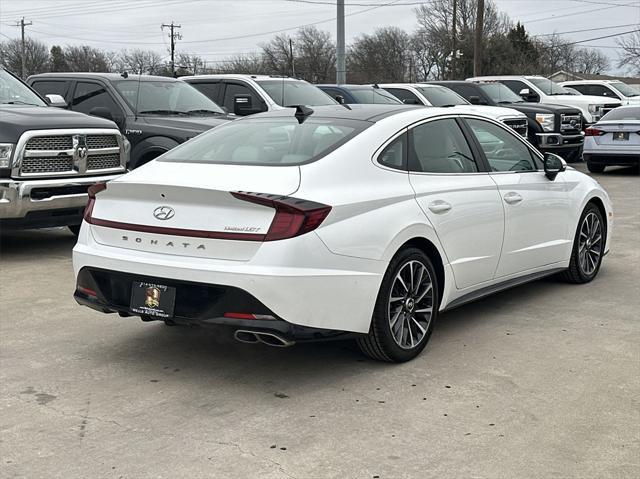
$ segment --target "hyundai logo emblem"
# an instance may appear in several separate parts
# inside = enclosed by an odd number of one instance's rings
[[[175,213],[174,209],[168,206],[160,206],[155,209],[153,213],[154,217],[160,220],[168,220],[174,217]]]

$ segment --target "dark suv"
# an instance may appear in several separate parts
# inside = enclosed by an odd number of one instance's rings
[[[397,98],[387,91],[375,85],[325,84],[315,85],[341,104],[404,104],[401,100]]]
[[[26,82],[41,95],[56,94],[64,98],[68,109],[113,120],[132,145],[129,169],[136,168],[202,132],[232,119],[221,107],[187,83],[168,77],[106,73],[49,73],[30,76]]]
[[[572,107],[557,105],[525,102],[516,94],[502,83],[496,82],[440,81],[428,82],[450,88],[473,104],[508,107],[524,113],[528,119],[528,140],[539,150],[544,153],[549,152],[558,154],[568,161],[577,161],[581,159],[584,140],[582,132],[582,118],[580,110]]]

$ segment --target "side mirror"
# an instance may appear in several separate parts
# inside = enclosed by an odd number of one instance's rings
[[[100,106],[98,106],[93,108],[89,111],[89,115],[95,116],[114,121],[114,120],[113,116],[111,112],[108,108]]]
[[[413,105],[421,105],[421,104],[418,99],[412,98],[406,98],[402,100],[404,104]]]
[[[66,102],[62,96],[58,94],[47,94],[46,93],[45,98],[49,106],[61,108],[65,108],[67,107],[67,103]]]
[[[567,165],[563,158],[555,154],[551,153],[546,153],[544,157],[544,168],[545,174],[549,180],[554,181],[558,174],[565,171],[567,167]]]
[[[234,114],[241,116],[245,116],[254,113],[254,110],[252,104],[252,99],[251,95],[245,94],[236,94],[234,97]]]
[[[529,96],[530,94],[530,89],[528,88],[524,88],[520,90],[519,95],[523,97]]]
[[[343,104],[345,103],[345,98],[341,95],[337,95],[336,94],[335,99],[338,103]]]
[[[476,105],[481,105],[480,98],[481,97],[473,95],[475,96],[470,96],[468,100],[471,104]]]

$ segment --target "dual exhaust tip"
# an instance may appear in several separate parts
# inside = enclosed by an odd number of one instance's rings
[[[262,343],[269,346],[284,348],[295,345],[295,341],[289,340],[279,335],[273,333],[247,330],[239,330],[235,330],[234,337],[237,341],[244,343],[255,344]]]

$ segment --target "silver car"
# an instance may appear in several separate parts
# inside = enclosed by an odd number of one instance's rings
[[[584,152],[583,156],[590,172],[599,173],[603,172],[606,166],[618,165],[629,166],[640,166],[640,106],[621,106],[609,112],[593,125],[585,130]]]

